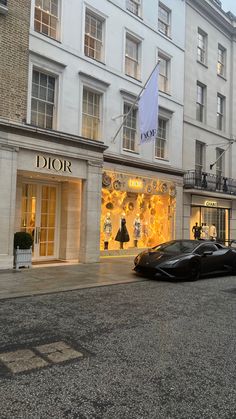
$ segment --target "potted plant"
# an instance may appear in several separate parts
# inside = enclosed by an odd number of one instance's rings
[[[14,265],[15,269],[19,269],[21,267],[32,267],[32,252],[33,238],[30,233],[24,232],[16,232],[14,235]]]

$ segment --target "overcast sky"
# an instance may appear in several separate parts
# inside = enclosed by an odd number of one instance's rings
[[[222,7],[226,12],[230,10],[232,13],[236,15],[236,0],[221,0],[222,4]]]

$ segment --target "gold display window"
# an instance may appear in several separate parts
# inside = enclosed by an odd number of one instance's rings
[[[101,211],[101,225],[100,244],[101,250],[107,249],[114,250],[121,248],[127,249],[136,247],[141,248],[151,247],[170,240],[174,238],[175,210],[176,199],[175,198],[175,189],[172,184],[164,183],[153,179],[136,177],[137,178],[131,178],[126,175],[111,173],[106,172],[103,178],[102,198]],[[125,219],[129,241],[126,237],[122,247],[120,245],[118,232],[121,227],[121,218]],[[136,191],[137,188],[140,192]]]

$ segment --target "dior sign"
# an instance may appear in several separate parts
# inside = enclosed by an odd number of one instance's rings
[[[36,167],[42,169],[47,168],[45,169],[52,170],[58,172],[67,172],[72,173],[71,168],[71,163],[70,161],[58,158],[46,157],[42,155],[37,155],[36,158]]]

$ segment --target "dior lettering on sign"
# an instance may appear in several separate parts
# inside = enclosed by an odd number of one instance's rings
[[[71,162],[67,160],[61,159],[56,157],[54,158],[50,157],[46,157],[42,155],[37,155],[36,158],[36,167],[41,169],[45,168],[50,170],[54,170],[58,172],[68,172],[72,173],[71,168]]]

